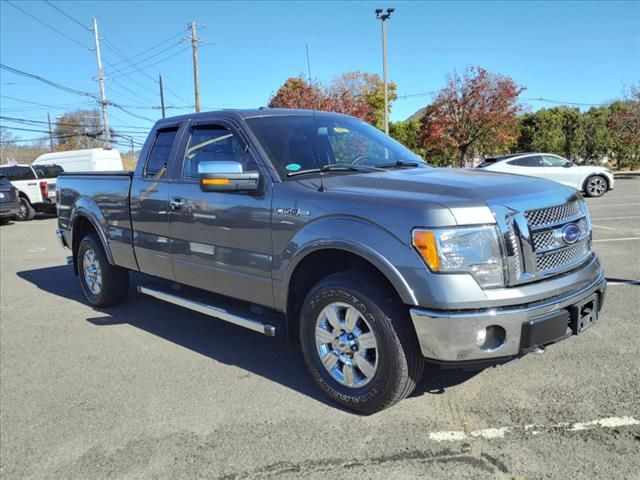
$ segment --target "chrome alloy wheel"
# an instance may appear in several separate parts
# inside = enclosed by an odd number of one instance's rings
[[[324,367],[335,380],[341,384],[351,388],[359,388],[370,382],[376,373],[378,365],[378,349],[374,332],[360,311],[350,304],[339,302],[335,302],[326,306],[319,314],[316,322],[315,335],[317,350]]]
[[[93,295],[99,295],[102,290],[102,275],[100,265],[94,250],[89,249],[85,251],[83,258],[82,266],[85,283],[87,287]]]
[[[600,196],[607,191],[607,182],[601,177],[597,176],[590,179],[587,185],[587,191],[589,195],[596,196]]]

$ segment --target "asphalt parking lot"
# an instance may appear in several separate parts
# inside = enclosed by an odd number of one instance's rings
[[[84,304],[79,284],[54,236],[56,220],[48,217],[1,227],[0,338],[0,476],[5,479],[32,478],[227,478],[453,478],[535,479],[540,478],[640,478],[640,342],[638,338],[640,290],[640,179],[618,180],[615,190],[602,198],[588,200],[594,228],[595,248],[601,256],[610,285],[600,323],[582,335],[550,347],[545,355],[531,355],[502,367],[476,372],[427,368],[422,382],[411,397],[391,409],[370,417],[353,415],[328,403],[307,373],[297,350],[289,349],[283,340],[268,338],[132,292],[126,304],[99,312]]]

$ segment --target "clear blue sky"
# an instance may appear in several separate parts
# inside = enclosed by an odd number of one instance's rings
[[[131,112],[155,120],[160,111],[137,108],[159,105],[158,87],[144,72],[154,78],[162,72],[167,88],[167,105],[181,106],[193,105],[192,57],[186,39],[188,22],[197,21],[203,43],[199,49],[202,104],[206,109],[262,106],[287,77],[307,74],[305,44],[309,45],[312,76],[324,82],[345,71],[381,72],[380,22],[375,19],[374,8],[397,8],[388,24],[389,65],[390,79],[397,83],[399,95],[412,95],[441,89],[448,73],[473,64],[509,76],[527,88],[522,98],[543,98],[589,104],[620,98],[624,89],[640,79],[640,2],[309,2],[180,2],[176,1],[108,2],[59,1],[53,4],[88,27],[96,14],[101,35],[108,43],[102,47],[104,60],[116,66],[119,72],[105,64],[107,97]],[[97,94],[95,55],[85,47],[93,47],[93,34],[43,1],[11,1],[21,9],[74,40],[60,35],[1,0],[0,55],[3,64],[35,74],[76,89]],[[33,80],[1,71],[1,115],[46,121],[47,110],[55,117],[69,108],[91,107],[91,99],[63,92]],[[400,99],[393,105],[392,120],[402,120],[430,101],[428,95]],[[131,131],[151,127],[151,123],[111,107],[111,123],[118,129]],[[552,104],[528,99],[533,110]],[[173,36],[171,40],[140,56],[135,55]],[[110,45],[131,58],[135,66],[122,59]],[[36,138],[42,134],[14,131],[24,138]],[[34,105],[6,98],[13,97],[50,106]],[[184,113],[189,108],[169,110],[173,113]],[[19,125],[2,120],[1,125]],[[128,72],[148,66],[141,72]]]

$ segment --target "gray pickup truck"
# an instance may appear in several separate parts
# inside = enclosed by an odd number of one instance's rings
[[[98,308],[123,302],[127,294],[129,270],[145,274],[137,287],[139,292],[268,335],[284,335],[299,344],[313,378],[332,399],[347,407],[367,414],[381,410],[409,395],[421,378],[425,359],[447,366],[473,367],[504,362],[580,333],[596,321],[605,296],[606,281],[598,259],[592,248],[590,215],[578,191],[547,180],[484,171],[434,168],[377,129],[357,119],[337,114],[297,110],[257,109],[192,114],[158,121],[145,143],[135,173],[77,173],[61,175],[58,180],[59,240],[72,251],[73,266],[87,300]]]

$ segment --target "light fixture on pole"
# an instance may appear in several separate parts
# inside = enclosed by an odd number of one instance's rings
[[[384,130],[387,135],[389,131],[388,113],[389,111],[388,102],[388,93],[387,60],[386,31],[386,22],[395,10],[394,8],[388,8],[384,14],[382,9],[376,9],[375,11],[377,19],[381,20],[382,26],[382,37],[383,59],[383,72],[384,94]]]

